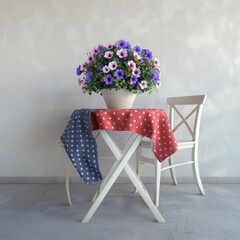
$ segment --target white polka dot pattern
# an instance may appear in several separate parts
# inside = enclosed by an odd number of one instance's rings
[[[73,164],[84,181],[84,182],[88,184],[97,182],[103,179],[102,178],[99,168],[97,146],[95,140],[92,135],[91,120],[90,116],[91,110],[87,109],[83,109],[81,110],[75,110],[71,116],[69,121],[61,138],[61,140],[68,155]]]
[[[85,183],[94,183],[100,181],[102,178],[99,168],[97,146],[95,140],[92,135],[92,130],[102,129],[116,131],[131,131],[150,138],[153,142],[153,152],[159,161],[162,161],[173,153],[177,151],[177,144],[172,132],[168,119],[164,110],[158,109],[99,109],[92,111],[88,109],[83,109],[74,111],[62,136],[61,139],[64,145],[66,151],[73,164],[83,179]]]
[[[177,151],[177,144],[172,132],[169,122],[168,118],[164,110],[160,109],[98,109],[92,112],[92,130],[103,129],[117,131],[131,131],[147,137],[153,141],[154,145],[152,150],[159,161],[163,161],[163,160]]]

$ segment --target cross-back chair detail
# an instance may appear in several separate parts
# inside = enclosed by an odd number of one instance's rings
[[[192,155],[190,160],[175,164],[173,158],[177,153],[172,156],[168,157],[168,166],[163,168],[162,168],[161,164],[155,157],[151,158],[144,157],[142,154],[142,150],[145,148],[152,148],[152,143],[148,140],[144,138],[138,149],[136,162],[137,170],[138,175],[140,175],[140,169],[141,165],[147,163],[151,163],[155,165],[155,202],[156,206],[159,206],[159,200],[160,184],[161,172],[169,169],[171,174],[172,180],[175,185],[177,185],[177,180],[175,170],[176,167],[182,166],[188,164],[192,164],[193,175],[194,175],[200,194],[205,195],[205,193],[200,176],[198,162],[198,153],[199,137],[200,127],[203,105],[205,103],[207,96],[205,95],[197,95],[193,96],[171,97],[166,99],[169,106],[169,118],[172,129],[174,134],[184,126],[191,137],[191,139],[182,139],[180,140],[175,136],[178,146],[178,150],[187,149],[192,149]],[[181,108],[186,108],[186,106],[188,111],[183,113]],[[192,127],[190,124],[190,120],[194,121],[193,122]],[[176,124],[176,119],[178,116],[178,121]]]

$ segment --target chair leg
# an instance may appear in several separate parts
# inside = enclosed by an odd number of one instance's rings
[[[141,161],[140,157],[141,155],[141,147],[139,146],[136,150],[136,172],[139,177],[140,177],[140,173]],[[139,192],[138,191],[135,187],[135,193]]]
[[[159,207],[159,202],[160,188],[161,172],[161,162],[159,161],[155,158],[154,160],[155,166],[155,199],[154,199],[156,207]]]
[[[65,181],[65,185],[67,197],[69,206],[73,205],[72,204],[70,193],[69,186],[69,179],[70,173],[72,169],[73,166],[71,162],[69,162],[69,163],[66,170]]]
[[[175,168],[170,168],[171,177],[174,185],[177,185],[178,184],[176,176]],[[172,157],[170,157],[168,158],[169,166],[170,166],[174,165],[174,161],[173,161]]]
[[[198,161],[198,148],[199,147],[195,146],[192,151],[193,164],[192,165],[193,170],[193,174],[195,178],[197,185],[198,188],[201,195],[205,195],[205,193],[202,182],[200,176]]]

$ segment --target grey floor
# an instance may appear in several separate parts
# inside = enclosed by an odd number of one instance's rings
[[[80,221],[90,206],[90,200],[97,188],[97,185],[71,184],[73,207],[67,206],[66,198],[63,184],[0,184],[0,240],[66,240],[76,239],[89,240],[94,239],[98,240],[155,239],[204,240],[208,239],[215,240],[240,240],[240,184],[205,184],[206,196],[197,195],[197,190],[195,185],[187,184],[180,184],[176,186],[165,184],[161,184],[161,205],[159,209],[167,222],[164,224],[160,224],[154,221],[154,217],[139,196],[133,193],[133,188],[131,184],[115,184],[111,191],[88,224],[81,224]],[[153,185],[149,184],[147,187],[150,194],[153,194]]]

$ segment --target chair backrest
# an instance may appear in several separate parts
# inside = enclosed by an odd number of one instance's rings
[[[173,97],[167,98],[167,103],[170,107],[169,119],[173,132],[175,133],[176,131],[184,128],[188,130],[189,135],[191,136],[191,140],[198,142],[199,137],[199,133],[201,118],[203,105],[206,101],[207,95],[197,95],[193,96],[189,96]],[[187,114],[186,111],[186,107],[187,109]]]

